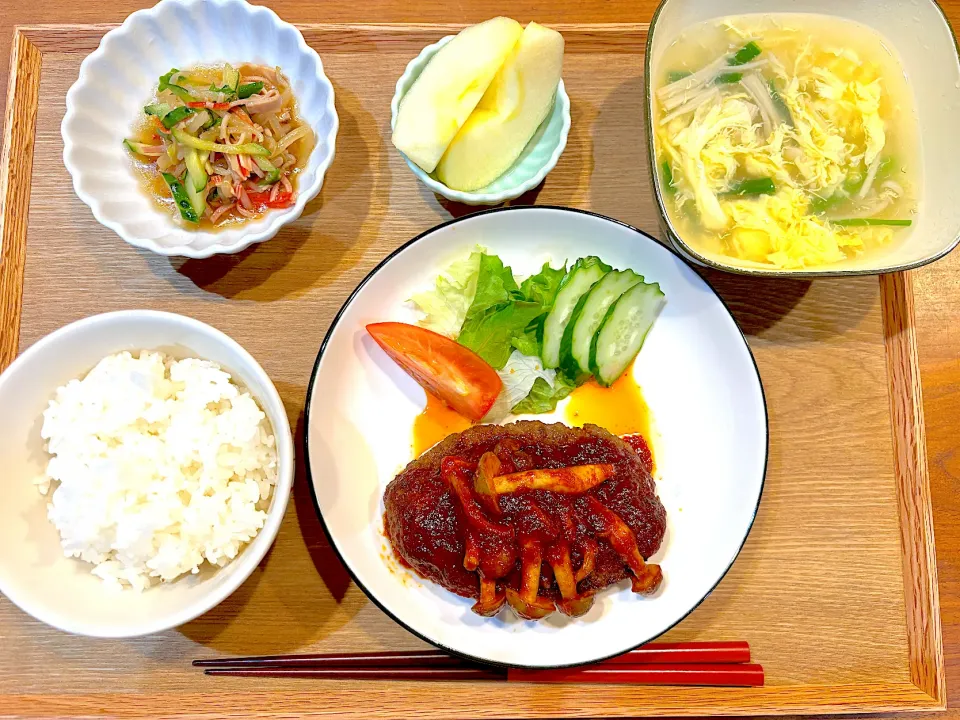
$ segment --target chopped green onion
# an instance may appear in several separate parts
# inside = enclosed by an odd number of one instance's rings
[[[192,102],[196,100],[185,88],[170,82],[171,78],[180,71],[174,67],[166,74],[159,78],[158,92],[162,92],[168,90],[185,102]]]
[[[770,78],[768,85],[773,103],[788,126],[793,127],[794,125],[791,111],[782,97],[777,88],[774,80]]]
[[[761,49],[755,42],[751,41],[742,48],[738,50],[728,64],[732,66],[742,65],[752,60],[761,54]]]
[[[182,217],[189,222],[194,223],[199,223],[199,217],[192,204],[185,188],[176,177],[168,173],[162,173],[162,177],[169,187],[174,200]]]
[[[237,97],[240,99],[245,99],[262,91],[264,85],[262,81],[249,83],[240,85],[237,90]]]
[[[181,106],[171,110],[171,111],[164,115],[161,122],[166,129],[171,129],[180,122],[197,112],[193,109],[185,106]]]
[[[828,221],[835,225],[849,227],[872,226],[882,226],[907,227],[912,225],[912,220],[906,219],[855,218],[831,220]]]
[[[716,77],[716,83],[721,84],[731,84],[739,82],[743,77],[742,73],[738,73],[723,73]]]
[[[822,214],[828,210],[844,201],[849,199],[849,195],[839,191],[829,196],[824,197],[813,195],[810,205],[810,213],[816,215]]]
[[[767,177],[763,178],[751,178],[736,184],[725,194],[742,196],[751,195],[767,195],[776,193],[776,186],[771,178]]]
[[[663,181],[667,191],[671,193],[675,191],[674,180],[671,166],[669,160],[664,160],[662,164]]]
[[[668,77],[668,83],[672,83],[680,80],[693,74],[688,70],[681,70],[679,71],[672,71],[668,72],[667,79]]]
[[[173,128],[172,132],[175,139],[180,143],[189,147],[210,152],[218,152],[226,154],[245,154],[253,156],[269,157],[271,153],[268,149],[256,143],[247,143],[236,145],[230,145],[211,142],[193,136],[179,128]]]

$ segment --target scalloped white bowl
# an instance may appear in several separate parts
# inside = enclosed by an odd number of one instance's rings
[[[561,78],[553,107],[512,166],[503,174],[486,187],[470,192],[454,190],[423,170],[401,153],[412,172],[432,191],[450,200],[470,205],[495,205],[514,199],[540,185],[557,163],[566,146],[571,124],[570,101]],[[391,131],[395,128],[400,102],[435,54],[455,36],[449,35],[424,48],[419,55],[408,63],[402,76],[398,79],[394,96],[391,103]]]
[[[63,158],[78,197],[90,207],[96,219],[132,245],[165,255],[204,258],[217,254],[233,253],[273,237],[284,225],[298,219],[307,203],[319,193],[325,174],[333,159],[339,122],[334,103],[334,91],[317,53],[308,46],[299,31],[267,8],[248,4],[242,0],[163,0],[154,7],[131,14],[122,25],[106,34],[97,49],[81,63],[79,77],[66,95],[66,113],[61,126],[64,148]],[[145,194],[122,142],[142,115],[143,107],[156,91],[158,78],[170,69],[223,62],[261,63],[280,67],[291,83],[300,116],[314,129],[317,143],[298,181],[299,198],[291,208],[270,212],[251,222],[213,232],[186,228]]]

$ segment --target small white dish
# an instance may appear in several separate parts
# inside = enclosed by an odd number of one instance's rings
[[[401,153],[412,172],[432,191],[450,200],[470,205],[495,205],[514,199],[538,186],[556,165],[566,145],[571,124],[570,101],[560,79],[553,107],[512,166],[502,175],[485,188],[470,192],[459,191],[450,188],[422,169]],[[395,94],[391,103],[391,131],[395,128],[400,102],[435,54],[455,36],[450,35],[424,48],[418,56],[409,62],[403,74],[397,82]]]
[[[334,157],[338,122],[332,85],[325,75],[321,60],[295,27],[281,20],[272,10],[239,0],[163,0],[154,7],[131,14],[122,25],[106,34],[97,49],[82,62],[78,79],[66,94],[66,112],[61,127],[64,146],[63,157],[78,197],[90,207],[96,219],[132,245],[164,255],[203,258],[222,253],[233,253],[273,237],[283,226],[297,219],[321,188],[325,174]],[[144,107],[156,91],[158,78],[171,69],[224,62],[248,62],[279,66],[291,83],[299,114],[313,128],[317,142],[298,180],[299,197],[291,208],[269,212],[250,222],[215,231],[193,230],[182,227],[171,213],[160,208],[144,191],[122,142],[142,115]]]
[[[513,207],[483,211],[433,228],[390,255],[355,290],[333,322],[321,346],[307,395],[305,430],[308,474],[318,511],[335,548],[358,584],[383,610],[416,635],[447,650],[483,661],[511,666],[552,667],[587,663],[625,652],[662,634],[689,614],[721,580],[737,556],[753,524],[762,492],[768,449],[767,413],[757,368],[740,329],[714,290],[674,253],[640,231],[610,219],[581,211],[547,207]],[[412,423],[425,404],[424,390],[381,352],[364,330],[367,323],[385,321],[416,322],[416,313],[406,301],[415,291],[433,286],[438,273],[450,262],[466,255],[478,244],[499,255],[519,275],[537,272],[546,260],[558,265],[594,253],[617,268],[632,268],[663,288],[667,301],[632,370],[650,407],[655,429],[653,440],[658,494],[667,511],[667,534],[654,560],[664,569],[663,587],[652,598],[631,594],[628,583],[601,592],[590,612],[577,620],[556,614],[539,623],[522,622],[506,611],[490,620],[471,613],[473,601],[457,596],[387,560],[389,546],[382,533],[383,491],[412,458]],[[547,422],[563,422],[562,405],[554,415],[525,416]]]
[[[93,316],[63,327],[30,346],[0,377],[0,455],[4,463],[4,494],[0,509],[0,545],[8,550],[0,555],[0,592],[27,613],[52,626],[68,632],[99,637],[132,637],[158,632],[184,624],[218,605],[248,578],[272,545],[284,515],[294,478],[294,452],[291,432],[283,403],[265,371],[240,345],[218,330],[196,320],[175,314],[151,311],[122,311]],[[43,413],[58,387],[87,373],[103,357],[126,350],[135,351],[154,349],[185,357],[197,357],[217,362],[242,386],[249,390],[269,418],[277,445],[279,472],[264,527],[236,558],[223,568],[203,567],[199,575],[188,575],[141,592],[112,588],[91,573],[92,565],[63,555],[57,528],[47,519],[48,498],[41,495],[32,481],[41,475],[49,458],[40,435]]]

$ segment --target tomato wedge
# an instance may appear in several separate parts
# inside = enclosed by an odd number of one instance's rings
[[[426,390],[438,397],[463,416],[473,421],[481,420],[493,405],[502,388],[502,381],[493,367],[471,350],[442,335],[414,325],[397,322],[384,322],[366,325],[366,329],[385,352]]]

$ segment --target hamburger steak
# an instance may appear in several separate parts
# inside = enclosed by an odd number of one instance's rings
[[[490,617],[508,603],[519,616],[536,620],[556,610],[575,617],[588,611],[596,591],[630,577],[635,592],[654,592],[663,578],[658,566],[644,563],[660,547],[665,531],[666,513],[656,494],[647,459],[629,444],[594,424],[578,428],[532,421],[521,421],[507,425],[477,425],[445,439],[408,465],[388,486],[385,493],[385,530],[397,555],[420,575],[463,597],[478,598],[473,611]]]

